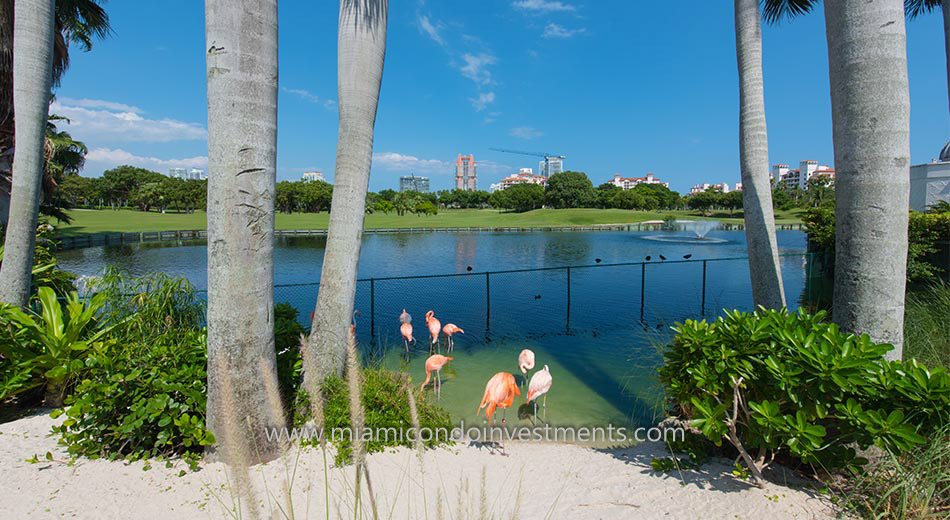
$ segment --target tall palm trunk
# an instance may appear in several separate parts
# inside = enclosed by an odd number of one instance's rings
[[[372,155],[373,135],[385,55],[388,0],[341,0],[338,41],[338,85],[339,123],[335,173],[330,219],[320,285],[310,340],[310,348],[306,349],[305,369],[309,382],[330,373],[341,373],[344,365],[348,328],[353,310],[366,200]]]
[[[825,2],[836,175],[836,246],[833,318],[844,330],[869,334],[873,340],[892,343],[896,348],[889,355],[899,360],[902,350],[906,263],[908,244],[909,165],[909,99],[904,14],[902,0],[838,0]]]
[[[762,44],[759,0],[735,0],[736,51],[739,77],[740,111],[740,155],[741,179],[743,186],[743,207],[753,298],[756,305],[768,308],[780,308],[786,305],[777,246],[768,159],[768,142],[765,110],[762,59]]]
[[[283,419],[267,389],[277,388],[273,325],[273,202],[275,190],[278,68],[277,0],[206,0],[206,9],[209,182],[207,215],[208,233],[208,388],[207,419],[225,459],[236,463],[271,459],[278,454],[278,445],[266,443],[264,428],[282,426]]]
[[[5,254],[0,271],[0,301],[24,307],[28,303],[37,223],[44,169],[44,142],[52,79],[52,61],[54,30],[54,0],[18,0],[14,7],[14,33],[13,80],[16,153],[14,157],[9,219],[5,239]]]

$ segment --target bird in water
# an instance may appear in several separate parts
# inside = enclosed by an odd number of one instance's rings
[[[499,372],[492,377],[488,382],[481,402],[475,414],[480,413],[481,409],[485,408],[488,422],[491,423],[494,412],[498,407],[506,411],[513,403],[514,397],[522,395],[515,381],[515,377],[510,373],[504,372]],[[504,425],[507,418],[503,418],[502,423]]]
[[[438,350],[439,344],[439,336],[441,329],[441,322],[435,318],[434,311],[429,309],[425,316],[425,321],[432,339],[430,346],[430,351],[434,344]]]
[[[535,417],[537,414],[537,403],[536,399],[541,396],[544,396],[542,407],[546,409],[546,395],[552,385],[552,377],[550,373],[548,365],[545,365],[543,369],[534,373],[528,386],[527,403],[534,401],[535,409]]]
[[[693,255],[691,254],[687,254],[682,256],[684,257],[682,258],[686,259],[690,259]]]
[[[433,372],[437,373],[434,383],[437,399],[441,399],[441,369],[450,362],[454,358],[438,354],[434,354],[428,358],[425,363],[425,369],[426,377],[420,388],[420,396],[424,398],[424,390],[430,381]]]
[[[409,350],[409,344],[415,342],[413,335],[413,328],[411,324],[411,317],[404,308],[399,318],[401,323],[400,328],[400,332],[404,340],[405,350],[408,354]]]
[[[447,337],[447,351],[450,352],[454,349],[454,341],[452,337],[454,334],[459,333],[464,334],[464,330],[452,323],[447,323],[442,329],[443,334]]]
[[[528,370],[534,369],[535,363],[535,355],[533,351],[529,349],[525,349],[520,352],[518,360],[518,366],[523,376],[522,381],[525,382],[527,381],[526,375]]]

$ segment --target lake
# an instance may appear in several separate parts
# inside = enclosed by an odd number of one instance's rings
[[[556,425],[646,425],[662,414],[662,393],[654,373],[661,360],[660,350],[675,322],[702,316],[715,317],[724,308],[752,309],[744,232],[711,230],[708,241],[679,242],[688,232],[648,232],[596,231],[590,232],[461,233],[421,233],[365,234],[363,242],[357,298],[357,331],[365,359],[410,373],[414,382],[424,380],[423,365],[428,353],[424,315],[430,308],[443,323],[455,323],[466,331],[455,337],[454,359],[443,372],[442,406],[467,424],[478,424],[475,411],[487,381],[495,372],[505,370],[517,374],[517,354],[525,347],[536,352],[537,370],[548,364],[554,381],[542,419]],[[94,275],[107,265],[116,265],[136,275],[157,271],[188,278],[199,290],[207,287],[205,243],[154,242],[94,247],[59,252],[61,267],[81,275]],[[326,238],[316,237],[278,237],[275,242],[275,301],[294,304],[305,323],[314,307]],[[788,305],[795,309],[805,296],[809,265],[805,260],[806,236],[800,231],[777,231]],[[398,317],[403,307],[412,315],[418,343],[407,356],[400,338]],[[526,421],[527,407],[521,406],[521,420],[509,413],[509,421]]]

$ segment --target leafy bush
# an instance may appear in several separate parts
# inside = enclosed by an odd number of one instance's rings
[[[404,375],[381,369],[366,369],[361,372],[361,386],[362,406],[366,415],[363,427],[375,431],[392,428],[388,439],[382,436],[375,436],[366,442],[365,447],[367,453],[382,451],[387,447],[412,446],[412,425],[406,387],[408,383]],[[324,401],[324,418],[323,431],[327,433],[328,440],[333,440],[330,436],[334,429],[342,431],[350,427],[349,393],[346,380],[335,375],[325,380],[322,386]],[[444,443],[452,427],[449,414],[442,408],[425,401],[417,401],[420,428],[439,433],[440,438],[428,438],[423,445],[433,447]],[[350,460],[352,453],[352,446],[348,436],[340,435],[334,444],[337,449],[336,464],[342,464]],[[301,426],[310,419],[307,394],[302,390],[298,396],[294,425]]]
[[[92,457],[125,458],[132,460],[150,457],[181,455],[194,464],[204,447],[214,443],[214,438],[205,426],[206,385],[206,336],[204,330],[194,330],[174,339],[167,336],[160,342],[149,344],[103,345],[93,349],[87,360],[88,371],[75,390],[66,400],[66,408],[54,415],[66,414],[63,424],[55,428],[70,454]]]
[[[87,370],[86,359],[88,349],[103,343],[105,337],[115,326],[98,319],[97,315],[103,305],[104,298],[97,295],[87,301],[81,301],[76,292],[70,292],[62,305],[51,287],[40,287],[37,292],[41,310],[37,313],[4,304],[0,305],[0,401],[35,387],[45,387],[47,406],[61,406],[68,387],[80,374]]]
[[[931,286],[908,292],[905,307],[905,322],[904,329],[905,339],[904,358],[914,358],[927,365],[941,365],[950,368],[950,285],[943,283],[937,283]]]
[[[836,325],[824,322],[825,313],[808,314],[761,310],[754,313],[730,312],[713,323],[689,321],[674,328],[676,333],[659,374],[679,414],[717,446],[725,439],[742,454],[756,453],[756,461],[743,457],[754,474],[776,456],[826,468],[862,465],[854,447],[865,449],[873,444],[896,455],[926,442],[926,437],[945,423],[950,405],[950,379],[945,368],[928,369],[914,360],[906,362],[887,362],[882,355],[893,347],[874,343],[865,335],[857,336],[841,332]]]
[[[300,350],[301,336],[306,335],[306,329],[297,321],[298,311],[292,305],[285,303],[277,303],[274,310],[274,328],[277,374],[280,391],[286,408],[290,405],[302,381],[302,362]]]

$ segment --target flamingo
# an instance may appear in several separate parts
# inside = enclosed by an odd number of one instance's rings
[[[476,412],[477,415],[482,408],[486,408],[486,416],[490,424],[496,407],[506,409],[512,405],[515,396],[521,396],[520,391],[515,381],[515,377],[510,373],[504,372],[499,372],[492,377],[488,382],[481,402]],[[505,423],[504,417],[501,424]]]
[[[442,329],[443,334],[447,337],[447,349],[450,353],[453,350],[454,346],[452,335],[456,333],[460,333],[464,334],[464,330],[452,323],[447,323]]]
[[[409,353],[409,343],[415,342],[413,335],[413,328],[411,324],[411,317],[404,308],[399,318],[401,323],[400,328],[400,332],[404,340],[406,353]]]
[[[426,313],[425,317],[428,329],[432,338],[431,344],[438,347],[439,335],[441,328],[441,323],[434,315],[434,311],[431,310]]]
[[[552,377],[550,374],[548,365],[545,365],[543,369],[534,373],[530,381],[527,396],[527,402],[531,403],[534,399],[535,417],[537,414],[537,406],[536,399],[541,396],[544,396],[542,407],[546,409],[546,395],[552,385]]]
[[[434,354],[426,360],[425,365],[426,378],[420,388],[420,396],[424,397],[423,391],[425,387],[430,381],[432,372],[436,372],[436,378],[434,385],[437,390],[437,398],[440,398],[441,394],[441,369],[447,364],[455,358],[438,354]]]
[[[523,377],[522,381],[527,382],[527,376],[526,378],[527,371],[533,369],[535,365],[535,355],[533,351],[529,349],[525,349],[520,352],[518,365]]]

